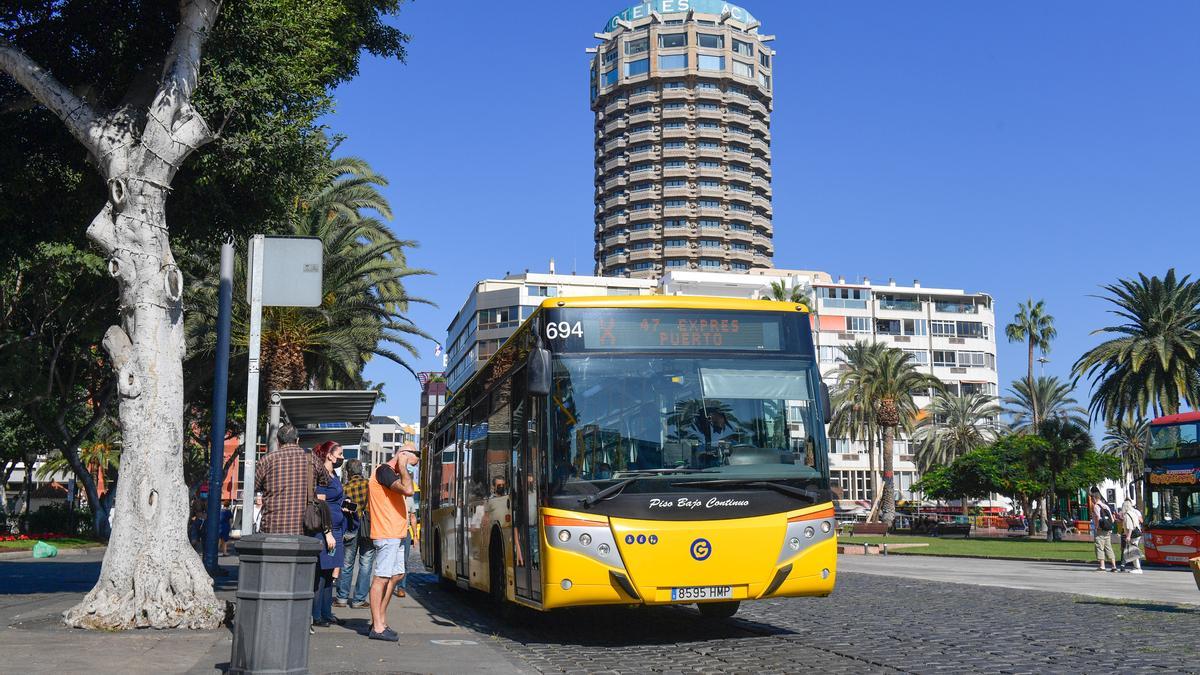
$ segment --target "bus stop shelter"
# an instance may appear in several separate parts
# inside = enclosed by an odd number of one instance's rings
[[[283,419],[289,422],[299,430],[299,445],[310,448],[326,441],[333,441],[344,446],[358,446],[361,442],[379,394],[377,390],[286,390],[272,393],[270,411],[271,427],[270,431],[271,449],[275,448],[275,432]]]

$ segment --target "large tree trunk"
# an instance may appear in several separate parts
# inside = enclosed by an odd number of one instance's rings
[[[120,325],[110,327],[103,340],[117,375],[123,443],[113,531],[97,584],[79,604],[63,613],[68,626],[109,630],[143,627],[168,628],[217,628],[224,616],[198,555],[187,543],[188,496],[183,478],[182,379],[183,335],[182,278],[171,253],[165,216],[165,200],[175,174],[189,155],[214,137],[190,101],[198,80],[202,49],[217,17],[221,0],[179,0],[180,20],[164,63],[159,85],[150,102],[133,96],[127,107],[101,115],[17,48],[0,42],[0,67],[54,115],[87,150],[109,188],[108,202],[88,227],[87,235],[109,258],[109,271],[117,280],[120,299]]]
[[[103,340],[117,371],[123,442],[111,537],[97,585],[80,604],[64,613],[68,625],[91,628],[173,627],[214,628],[223,620],[223,609],[213,593],[211,580],[187,539],[188,493],[183,474],[182,384],[183,324],[181,297],[182,282],[170,251],[165,220],[165,191],[153,182],[136,178],[147,167],[132,165],[112,180],[126,182],[128,193],[116,196],[91,225],[88,235],[111,254],[113,275],[118,279],[123,314],[120,326],[111,326]]]
[[[895,427],[885,426],[883,430],[882,464],[883,480],[881,500],[881,520],[890,528],[895,518],[896,512],[894,481],[894,451],[893,453]]]

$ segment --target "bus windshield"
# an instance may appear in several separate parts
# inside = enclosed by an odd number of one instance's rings
[[[784,482],[816,488],[827,488],[824,456],[820,456],[811,360],[792,358],[724,358],[719,355],[555,355],[551,400],[552,494],[590,494],[628,478],[644,479],[631,482],[625,492],[658,491],[683,483],[761,481]]]

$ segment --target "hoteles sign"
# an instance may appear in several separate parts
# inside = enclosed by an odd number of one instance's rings
[[[611,17],[606,25],[605,33],[616,29],[618,20],[631,21],[648,17],[655,11],[661,14],[678,13],[692,11],[705,14],[723,15],[727,14],[735,20],[748,24],[756,21],[752,14],[745,9],[722,0],[648,0],[625,10]]]

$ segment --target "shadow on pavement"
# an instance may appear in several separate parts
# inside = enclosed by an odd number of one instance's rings
[[[49,560],[43,561],[0,562],[0,595],[15,595],[53,593],[85,593],[92,588],[99,576],[101,564],[99,560],[70,562]]]
[[[1083,605],[1097,605],[1122,607],[1160,613],[1200,615],[1200,610],[1194,607],[1119,600],[1115,599],[1111,600],[1100,598],[1093,598],[1085,600],[1076,600],[1076,604]]]
[[[410,574],[410,594],[428,613],[431,621],[442,625],[452,623],[485,635],[491,635],[521,643],[611,647],[660,645],[773,635],[791,634],[791,630],[743,619],[713,620],[704,618],[691,606],[632,607],[612,606],[570,608],[541,612],[514,605],[500,610],[483,593],[443,589],[431,573]]]

